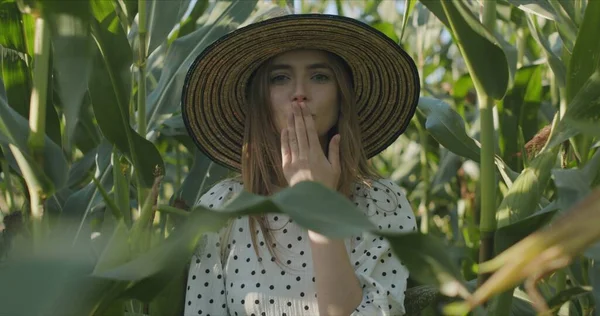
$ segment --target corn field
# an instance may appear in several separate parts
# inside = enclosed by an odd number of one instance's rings
[[[181,117],[180,100],[184,76],[195,57],[219,37],[246,25],[284,12],[336,14],[351,17],[373,26],[402,46],[415,60],[420,74],[422,91],[417,112],[406,132],[391,146],[370,161],[381,173],[407,190],[420,230],[409,234],[374,233],[389,239],[395,254],[410,269],[406,305],[409,315],[600,315],[600,75],[600,0],[313,0],[278,1],[256,0],[219,1],[197,0],[0,0],[0,315],[182,315],[187,264],[204,233],[216,231],[232,217],[264,213],[292,213],[285,205],[306,208],[311,227],[327,236],[344,237],[372,227],[353,204],[317,183],[305,182],[285,190],[286,194],[258,198],[245,191],[229,204],[227,214],[212,212],[202,206],[190,207],[209,187],[233,173],[202,155],[187,134]],[[330,199],[337,207],[333,210],[301,197],[309,195]],[[263,203],[265,199],[276,199],[278,203]]]

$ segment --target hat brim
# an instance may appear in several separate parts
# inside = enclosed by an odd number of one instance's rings
[[[220,38],[205,49],[195,60],[189,69],[185,79],[182,95],[182,116],[189,134],[198,148],[212,160],[230,169],[240,172],[245,116],[247,112],[245,96],[247,84],[253,73],[262,63],[279,54],[294,49],[320,49],[336,54],[346,62],[352,72],[360,130],[367,157],[372,158],[393,143],[405,130],[414,114],[419,98],[420,88],[418,71],[411,57],[397,44],[378,30],[357,20],[341,16],[320,14],[295,14],[270,19],[238,29]]]

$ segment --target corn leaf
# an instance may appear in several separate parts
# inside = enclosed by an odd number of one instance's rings
[[[438,142],[451,151],[460,156],[465,157],[478,162],[480,149],[472,138],[467,135],[462,117],[457,113],[445,102],[441,100],[428,97],[420,97],[418,108],[423,111],[426,116],[426,120],[425,127]]]
[[[557,20],[557,15],[554,9],[547,0],[506,0],[510,3],[519,9],[524,11],[528,13],[535,14],[546,19],[553,20]]]
[[[589,1],[585,11],[585,15],[582,25],[580,26],[572,56],[569,63],[566,81],[566,94],[567,102],[571,102],[575,97],[579,91],[589,78],[595,71],[600,69],[600,42],[598,39],[598,30],[600,30],[600,1]]]
[[[570,138],[576,135],[580,132],[579,128],[569,122],[576,121],[590,123],[597,122],[600,118],[600,69],[595,71],[592,75],[583,85],[574,98],[569,104],[563,118],[558,124],[555,131],[552,132],[551,138],[545,148],[548,150]]]
[[[60,98],[62,111],[65,117],[65,131],[64,135],[66,149],[70,151],[73,136],[79,117],[80,110],[84,102],[84,96],[88,88],[88,82],[91,69],[91,55],[93,42],[91,41],[89,19],[90,21],[90,5],[89,0],[72,2],[73,1],[52,1],[44,2],[42,13],[44,18],[48,23],[51,35],[53,54],[53,67],[55,72],[58,94]]]
[[[154,173],[157,168],[164,171],[164,164],[160,154],[154,144],[144,138],[145,135],[139,135],[131,128],[129,119],[129,97],[131,93],[131,74],[129,69],[132,62],[132,54],[124,32],[116,21],[116,15],[111,11],[112,5],[104,1],[97,0],[92,3],[96,19],[91,19],[92,33],[98,46],[98,52],[95,57],[92,75],[89,86],[90,95],[96,118],[104,136],[120,150],[130,160],[136,171],[140,176],[141,181],[140,185],[144,187],[151,187],[154,181]]]
[[[249,17],[256,5],[256,1],[238,0],[231,2],[218,2],[216,7],[210,12],[209,19],[206,24],[187,36],[178,39],[173,42],[165,59],[165,64],[157,86],[147,97],[146,117],[148,122],[148,130],[156,129],[161,120],[161,116],[165,115],[169,116],[174,112],[179,111],[182,83],[189,67],[197,56],[209,45],[222,36],[231,31]]]
[[[502,46],[492,33],[480,23],[478,19],[466,8],[462,2],[441,1],[443,8],[452,30],[452,34],[454,39],[466,61],[466,62],[474,81],[479,83],[488,96],[498,100],[502,99],[506,92],[509,84],[510,73],[507,58]],[[495,74],[491,77],[489,74]]]
[[[0,143],[6,149],[5,154],[7,154],[9,145],[14,146],[14,150],[18,150],[25,158],[29,167],[32,171],[34,176],[40,184],[47,194],[51,194],[63,187],[66,183],[68,169],[67,162],[60,147],[53,142],[49,137],[45,137],[43,152],[44,160],[40,167],[31,154],[27,142],[30,131],[28,120],[21,116],[7,104],[6,99],[2,97],[0,100]],[[9,159],[15,169],[19,170],[12,154]]]
[[[538,132],[538,113],[542,97],[542,68],[540,65],[524,66],[517,71],[514,84],[503,100],[498,103],[499,121],[501,131],[499,140],[503,158],[512,169],[519,170],[516,154],[521,151],[516,140],[519,136],[519,127],[523,128],[523,135],[524,139],[529,140]]]

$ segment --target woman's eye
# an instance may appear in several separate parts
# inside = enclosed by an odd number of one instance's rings
[[[270,82],[273,83],[278,83],[283,81],[288,78],[287,77],[283,75],[279,75],[271,77]]]
[[[313,78],[320,82],[325,82],[329,80],[329,77],[326,75],[320,74],[316,74]]]

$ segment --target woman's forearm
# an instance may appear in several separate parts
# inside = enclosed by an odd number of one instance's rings
[[[326,316],[341,315],[348,316],[355,310],[362,300],[362,290],[346,250],[345,245],[343,240],[335,239],[330,239],[322,235],[309,231],[309,237],[311,246],[315,279],[315,283],[320,316]]]

